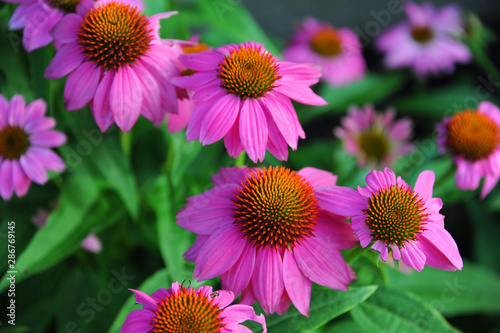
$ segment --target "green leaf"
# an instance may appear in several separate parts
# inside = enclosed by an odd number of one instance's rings
[[[350,85],[333,88],[326,84],[320,86],[318,94],[328,102],[328,105],[322,106],[314,106],[300,107],[306,111],[298,113],[300,118],[301,122],[308,122],[328,112],[340,113],[344,113],[349,106],[354,105],[362,106],[367,103],[375,103],[379,101],[400,89],[405,79],[404,74],[396,72],[384,74],[370,74],[360,81],[351,83]]]
[[[337,323],[335,323],[329,327],[326,328],[321,332],[326,333],[363,333],[364,331],[358,326],[354,320],[350,319],[348,320],[343,320]]]
[[[363,303],[353,309],[351,313],[357,324],[366,332],[405,332],[409,333],[414,332],[427,332],[431,333],[450,332],[457,332],[446,321],[438,311],[428,304],[422,301],[417,297],[402,290],[385,286],[380,286],[376,292],[368,299]]]
[[[348,291],[341,291],[322,288],[313,288],[311,296],[311,302],[309,316],[308,318],[298,312],[295,308],[291,307],[286,313],[281,316],[277,314],[266,317],[266,323],[269,332],[285,332],[289,333],[300,332],[312,332],[316,329],[324,325],[331,320],[348,311],[364,301],[377,290],[377,286],[367,286],[359,288],[352,288]],[[259,325],[248,322],[248,326],[259,331]]]
[[[151,191],[147,194],[147,199],[156,214],[159,246],[162,257],[165,263],[169,278],[173,281],[183,281],[186,277],[184,267],[183,253],[190,247],[190,233],[186,230],[178,226],[175,222],[175,215],[172,209],[172,188],[170,183],[165,175],[161,175],[157,180]]]
[[[45,226],[37,232],[27,247],[18,257],[16,264],[16,283],[57,263],[78,249],[80,243],[92,230],[96,226],[102,227],[105,220],[108,225],[124,215],[124,211],[118,198],[108,193],[98,196],[101,189],[90,175],[81,170],[67,180],[59,201],[58,208],[51,213]],[[0,283],[0,290],[6,289],[8,282],[4,277]]]
[[[136,289],[150,295],[159,289],[164,288],[168,289],[172,282],[168,279],[168,275],[166,269],[162,269],[156,272],[145,281]],[[133,310],[139,308],[143,307],[135,305],[135,297],[131,292],[131,295],[125,303],[118,314],[110,328],[108,332],[113,333],[119,332],[126,318]]]
[[[420,273],[415,272],[411,275],[407,275],[388,269],[388,273],[391,285],[413,292],[445,315],[449,316],[454,315],[481,313],[500,314],[500,308],[500,276],[487,269],[469,262],[464,262],[464,267],[462,271],[449,272],[427,267]]]
[[[253,41],[264,44],[265,48],[276,57],[280,57],[280,52],[278,47],[269,39],[264,31],[260,27],[253,17],[240,2],[231,0],[217,0],[211,1],[197,0],[199,11],[189,21],[193,24],[204,24],[203,27],[210,29],[202,34],[202,40],[206,43],[215,47],[231,43],[241,43],[249,41]]]

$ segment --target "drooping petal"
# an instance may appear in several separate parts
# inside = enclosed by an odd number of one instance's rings
[[[123,325],[120,330],[120,333],[141,333],[150,331],[151,327],[151,321],[154,316],[154,313],[148,310],[144,309],[135,309],[128,315]]]
[[[228,307],[222,311],[221,316],[225,319],[223,319],[222,323],[241,323],[247,320],[251,320],[260,323],[263,327],[263,333],[267,333],[267,329],[264,314],[257,316],[253,308],[245,305],[233,305]]]
[[[456,243],[450,234],[443,227],[433,224],[425,224],[425,231],[418,236],[419,240],[418,247],[425,255],[426,259],[425,265],[445,270],[461,270],[463,267],[463,262]]]
[[[127,132],[131,129],[139,117],[143,101],[143,93],[140,84],[138,84],[139,80],[133,68],[129,66],[123,66],[116,73],[111,87],[110,96],[110,106],[116,123],[122,131]]]
[[[262,109],[258,102],[250,98],[243,102],[243,104],[239,118],[239,123],[240,139],[243,147],[251,160],[255,162],[264,160],[268,136],[268,128],[266,118]]]
[[[253,272],[252,280],[253,292],[258,300],[264,311],[269,314],[275,312],[280,302],[281,297],[284,290],[283,271],[283,262],[281,256],[276,251],[268,249],[262,249],[257,251],[256,261],[255,265],[259,268]]]
[[[30,143],[34,146],[49,147],[58,147],[66,142],[66,137],[62,132],[51,130],[47,130],[49,131],[45,131],[32,134],[29,139]]]
[[[128,289],[131,291],[135,294],[136,304],[140,304],[143,305],[144,309],[152,311],[156,311],[158,309],[158,305],[155,299],[154,299],[149,295],[141,291],[132,289]]]
[[[361,215],[363,209],[366,209],[367,205],[367,199],[355,190],[350,188],[338,186],[332,186],[316,192],[316,197],[320,206],[321,207],[338,215],[351,217],[354,216]]]
[[[14,187],[14,183],[12,169],[12,160],[4,160],[0,165],[0,194],[4,200],[10,199],[13,193]]]
[[[415,186],[414,190],[418,195],[419,199],[426,201],[432,198],[432,194],[435,176],[433,171],[428,170],[424,170],[426,171],[421,172],[418,177]]]
[[[54,57],[51,61],[45,72],[44,76],[49,79],[56,79],[64,76],[68,74],[77,68],[84,61],[84,57],[77,42],[73,42],[64,45],[58,50]]]
[[[204,145],[213,143],[221,139],[231,128],[235,122],[240,112],[240,99],[234,95],[228,94],[215,102],[207,111],[206,115],[204,116],[200,131],[200,142]]]
[[[254,268],[255,264],[256,253],[255,246],[247,245],[244,249],[241,255],[233,266],[225,273],[221,277],[221,282],[223,289],[229,290],[233,291],[235,295],[239,295],[239,294],[249,283],[253,275]]]
[[[332,173],[328,171],[323,170],[312,167],[306,167],[297,172],[305,178],[311,187],[333,186],[337,184],[336,183],[338,177]]]
[[[31,184],[31,180],[26,176],[19,162],[14,160],[13,162],[12,160],[12,166],[13,188],[17,196],[20,197],[24,196],[28,191],[29,188]]]
[[[113,71],[109,71],[104,74],[101,81],[96,89],[95,95],[93,100],[92,109],[93,114],[97,124],[103,133],[105,131],[114,123],[114,117],[112,111],[111,112],[110,99],[109,101],[111,88],[115,75]]]
[[[295,259],[290,251],[285,250],[283,258],[283,276],[285,288],[291,300],[300,313],[308,317],[312,285],[312,281],[303,274],[296,263]]]

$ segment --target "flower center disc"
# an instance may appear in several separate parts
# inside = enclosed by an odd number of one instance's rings
[[[153,319],[151,324],[154,328],[149,332],[178,333],[191,333],[196,332],[215,333],[219,332],[225,326],[222,323],[223,318],[219,317],[221,311],[217,306],[213,304],[213,299],[206,296],[200,291],[189,288],[181,287],[177,294],[173,293],[158,304],[158,310],[154,312],[156,316]]]
[[[447,146],[453,154],[464,156],[466,160],[476,161],[487,157],[496,149],[500,142],[500,130],[498,125],[490,118],[486,115],[475,111],[465,110],[453,116],[448,126]]]
[[[416,41],[420,43],[424,43],[428,42],[432,39],[434,34],[432,30],[428,27],[427,26],[423,26],[421,27],[413,27],[411,31],[412,38]]]
[[[386,136],[382,133],[378,131],[372,130],[368,130],[370,131],[363,132],[358,139],[359,146],[368,159],[376,160],[377,163],[379,163],[388,155],[390,148],[390,144]]]
[[[239,189],[235,195],[237,200],[232,201],[236,204],[234,224],[240,227],[240,231],[257,247],[282,249],[293,247],[302,240],[312,235],[313,227],[316,223],[319,206],[313,190],[307,181],[299,174],[283,167],[269,167],[269,169],[258,170],[246,177],[246,183],[242,183],[243,189]]]
[[[219,63],[218,76],[222,81],[221,87],[225,88],[228,92],[239,96],[244,99],[249,97],[256,98],[264,96],[266,92],[271,91],[274,87],[273,83],[281,77],[278,73],[278,67],[273,56],[259,48],[246,46],[234,50]]]
[[[76,12],[76,8],[79,2],[79,0],[48,0],[48,3],[51,7],[60,9],[65,12],[68,13],[74,13]]]
[[[405,241],[416,240],[418,234],[424,230],[423,223],[428,214],[424,214],[425,209],[422,202],[412,190],[403,188],[403,186],[394,185],[387,189],[381,189],[368,199],[368,209],[364,210],[366,217],[365,222],[372,232],[372,236],[377,240],[381,240],[389,244],[397,244],[401,249]]]
[[[3,159],[14,160],[18,159],[25,153],[29,146],[29,136],[24,130],[19,127],[15,126],[8,126],[0,130],[0,155]]]
[[[151,34],[152,30],[149,26],[149,21],[145,15],[141,15],[136,8],[130,8],[130,5],[116,2],[108,2],[90,10],[84,17],[79,29],[78,39],[84,54],[89,60],[108,70],[112,68],[116,69],[124,65],[134,63],[144,54],[148,51],[153,37]]]
[[[342,42],[336,30],[332,28],[324,28],[315,34],[310,43],[312,50],[318,54],[328,57],[332,57],[337,55],[341,53],[342,49]]]

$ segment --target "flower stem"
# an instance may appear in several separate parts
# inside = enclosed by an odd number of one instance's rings
[[[236,158],[235,165],[235,166],[240,167],[246,166],[245,165],[245,157],[246,155],[244,151]]]
[[[120,139],[122,148],[124,152],[127,156],[130,156],[131,154],[132,142],[132,132],[130,131],[128,132],[121,132],[120,135]]]

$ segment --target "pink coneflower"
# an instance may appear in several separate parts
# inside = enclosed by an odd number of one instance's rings
[[[201,332],[214,333],[253,332],[239,323],[250,320],[260,323],[263,327],[263,333],[268,332],[263,314],[257,316],[252,307],[245,305],[230,305],[235,298],[232,292],[224,290],[213,291],[211,286],[202,286],[197,289],[182,286],[175,281],[169,289],[162,288],[150,295],[140,291],[130,289],[135,295],[137,304],[143,305],[143,309],[136,309],[128,315],[120,331],[122,333],[174,332]]]
[[[177,87],[177,100],[178,110],[177,114],[167,114],[167,128],[169,132],[175,133],[187,127],[193,111],[196,106],[200,101],[199,99],[193,99],[193,92],[191,89],[185,89]],[[182,54],[188,54],[204,52],[211,49],[207,44],[198,42],[198,37],[195,36],[188,41],[175,41],[172,46],[178,53],[176,58],[171,60],[176,66],[181,76],[190,76],[196,72],[189,69],[176,59]]]
[[[325,193],[330,202],[329,209],[335,213],[351,217],[352,230],[356,233],[362,247],[366,247],[372,243],[371,248],[379,252],[382,260],[387,261],[390,248],[394,260],[401,260],[405,264],[419,271],[423,269],[425,265],[445,270],[462,270],[463,264],[456,243],[449,233],[444,228],[444,216],[438,213],[442,206],[441,198],[432,198],[433,185],[435,177],[433,171],[424,171],[418,176],[414,189],[399,177],[397,178],[392,170],[387,168],[383,171],[371,171],[366,178],[367,186],[356,190],[344,187],[332,187]]]
[[[14,191],[18,197],[26,195],[32,181],[41,185],[48,181],[48,175],[46,170],[61,171],[65,168],[65,164],[59,156],[52,151],[49,147],[56,147],[65,143],[66,139],[65,135],[58,131],[52,130],[56,123],[54,119],[45,117],[46,103],[40,99],[34,101],[26,106],[24,97],[20,95],[14,95],[9,102],[0,94],[0,194],[4,200],[10,199]]]
[[[412,67],[417,76],[435,75],[442,72],[453,73],[455,63],[468,63],[471,59],[470,50],[462,43],[454,39],[463,33],[460,18],[460,11],[456,6],[450,5],[436,10],[431,3],[425,3],[420,6],[412,2],[407,2],[404,7],[409,20],[402,23],[390,29],[376,40],[376,45],[385,55],[385,63],[389,68]]]
[[[474,190],[479,187],[480,179],[484,177],[484,183],[481,192],[481,198],[483,198],[494,188],[498,181],[500,176],[500,111],[498,107],[490,102],[484,101],[479,104],[477,111],[465,110],[458,113],[451,117],[447,118],[438,125],[438,143],[441,153],[449,151],[453,158],[457,166],[456,181],[458,188],[465,190]]]
[[[296,172],[282,167],[271,167],[263,169],[235,168],[221,169],[220,174],[213,176],[214,188],[189,199],[187,206],[177,216],[179,226],[199,235],[194,244],[185,254],[186,260],[196,263],[193,277],[203,281],[220,275],[222,287],[237,295],[242,292],[241,304],[251,304],[258,300],[266,313],[284,313],[288,308],[291,301],[302,314],[308,316],[312,282],[335,289],[347,290],[354,274],[341,255],[340,250],[353,247],[358,243],[344,217],[333,214],[326,208],[331,202],[317,198],[327,187],[335,184],[337,177],[328,172],[309,167]]]
[[[64,99],[67,110],[77,110],[89,104],[99,127],[104,131],[114,122],[124,131],[129,131],[141,114],[158,125],[164,120],[165,112],[177,112],[175,88],[169,82],[170,77],[178,74],[177,70],[169,59],[169,54],[174,52],[161,42],[158,32],[160,19],[169,17],[176,12],[161,13],[148,17],[141,14],[142,2],[138,0],[99,0],[87,13],[67,14],[53,29],[54,40],[62,45],[44,73],[47,78],[54,79],[68,75],[64,91]]]
[[[323,75],[322,79],[332,86],[336,86],[345,85],[349,83],[360,79],[364,77],[366,69],[366,65],[361,50],[361,45],[356,35],[352,30],[345,28],[336,29],[330,23],[321,23],[312,18],[308,18],[303,23],[301,27],[293,38],[290,46],[283,51],[283,56],[285,60],[295,62],[309,63],[321,66]]]
[[[100,253],[102,249],[102,244],[99,238],[95,234],[91,233],[81,242],[80,247],[85,250],[89,252],[96,253]],[[47,221],[50,214],[49,210],[44,209],[40,207],[35,214],[31,218],[32,223],[39,229],[43,228]],[[55,209],[57,205],[53,205],[52,209]]]
[[[82,13],[92,6],[92,0],[3,0],[6,2],[21,4],[14,12],[9,22],[9,30],[15,30],[24,28],[23,39],[23,46],[29,52],[49,44],[54,40],[50,32],[55,25],[66,15],[72,13]]]
[[[333,132],[343,141],[344,149],[350,154],[357,157],[359,166],[371,165],[385,167],[391,165],[396,158],[411,151],[414,147],[408,141],[412,135],[412,122],[408,119],[394,120],[395,115],[395,111],[390,109],[382,113],[376,113],[372,105],[366,105],[364,109],[353,106],[349,108],[347,116],[342,119],[342,127],[337,127]]]
[[[298,137],[305,138],[305,134],[300,124],[290,98],[304,104],[317,105],[328,104],[310,89],[310,85],[317,83],[321,74],[319,70],[309,65],[279,61],[259,44],[252,41],[241,44],[232,44],[220,47],[212,51],[182,55],[179,60],[188,68],[197,72],[192,75],[173,79],[174,84],[180,87],[194,90],[193,98],[202,100],[194,110],[186,132],[188,141],[199,139],[203,145],[211,144],[223,138],[230,157],[237,157],[244,149],[253,162],[264,159],[266,149],[280,160],[287,159],[289,145],[294,151],[297,147]]]

